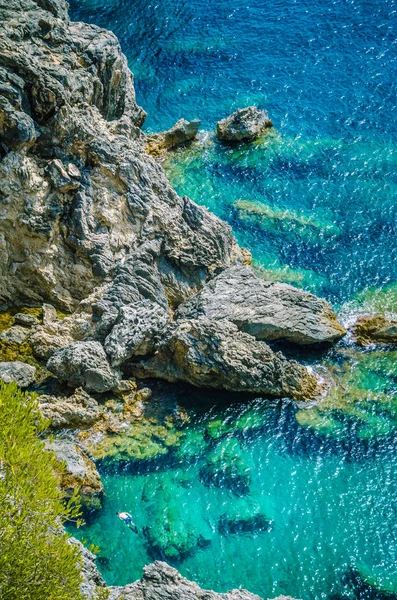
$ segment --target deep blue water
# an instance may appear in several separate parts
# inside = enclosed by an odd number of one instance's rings
[[[397,1],[261,0],[165,0],[161,2],[114,0],[71,0],[71,17],[111,29],[118,37],[134,74],[138,101],[148,113],[145,130],[156,131],[170,127],[179,117],[202,119],[201,143],[173,154],[163,165],[174,186],[230,223],[240,244],[250,247],[256,264],[266,276],[290,282],[328,298],[347,319],[355,310],[396,312],[397,248],[397,109]],[[221,591],[241,585],[267,598],[286,592],[298,598],[376,598],[375,592],[354,586],[345,574],[355,566],[380,587],[397,586],[395,432],[397,424],[395,354],[386,351],[363,353],[351,347],[322,359],[322,368],[331,369],[337,383],[330,405],[285,413],[271,404],[267,409],[271,426],[260,427],[252,439],[248,433],[236,450],[251,475],[250,491],[244,502],[227,488],[206,486],[197,476],[200,465],[215,450],[207,432],[215,408],[201,414],[200,457],[193,460],[187,449],[178,460],[141,470],[140,475],[106,475],[107,497],[103,513],[83,533],[103,549],[101,568],[110,583],[123,583],[140,576],[142,566],[152,558],[143,533],[136,538],[114,524],[114,510],[121,506],[136,513],[141,531],[147,522],[161,513],[171,524],[171,532],[182,539],[186,532],[202,532],[212,543],[177,561],[178,569],[201,584]],[[274,124],[274,133],[251,146],[224,147],[213,138],[216,121],[238,108],[252,104],[267,109]],[[255,503],[273,520],[272,530],[222,535],[216,527],[224,508],[249,512]],[[146,483],[152,491],[154,507],[140,498]],[[216,409],[221,423],[231,418],[227,408]],[[238,432],[233,426],[224,439],[234,439]],[[192,483],[180,482],[178,473],[186,473]],[[193,435],[189,425],[183,435]]]

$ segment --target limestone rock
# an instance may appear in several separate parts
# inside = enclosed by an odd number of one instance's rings
[[[115,35],[93,25],[69,22],[67,15],[67,3],[62,0],[53,1],[11,0],[0,7],[0,213],[0,304],[4,306],[50,302],[65,311],[71,311],[99,286],[110,283],[120,273],[118,284],[125,273],[125,261],[133,262],[145,242],[156,239],[159,247],[154,269],[160,282],[161,295],[166,298],[182,293],[177,284],[183,281],[184,299],[204,283],[214,269],[229,266],[239,252],[229,226],[189,200],[179,197],[171,187],[160,165],[144,151],[146,137],[140,129],[146,113],[136,104],[133,78]],[[193,135],[198,123],[183,122],[164,136],[166,143],[172,145]],[[137,300],[151,297],[141,294]]]
[[[397,343],[397,319],[389,318],[382,315],[374,315],[372,316],[360,316],[356,321],[352,328],[356,343],[361,346],[365,346],[372,343],[395,344]]]
[[[28,388],[35,380],[36,368],[23,362],[17,361],[13,362],[0,362],[0,379],[6,383],[15,382],[22,388]]]
[[[168,565],[167,563],[157,561],[152,564],[144,567],[144,574],[141,580],[129,585],[122,587],[109,587],[110,595],[109,600],[190,600],[261,600],[258,596],[243,589],[233,590],[224,594],[220,594],[215,592],[201,589],[197,583],[189,581],[180,575],[177,570]]]
[[[46,442],[47,449],[53,451],[59,463],[65,464],[65,470],[60,472],[60,484],[63,494],[66,499],[72,497],[75,487],[79,488],[82,505],[86,510],[98,510],[101,506],[101,500],[103,493],[103,486],[99,475],[95,465],[81,449],[72,440],[66,439],[56,438],[51,441]]]
[[[18,325],[15,325],[10,328],[0,333],[0,340],[9,344],[22,344],[26,339],[28,335],[27,329]]]
[[[112,366],[118,366],[133,356],[143,356],[153,351],[156,337],[163,331],[169,320],[168,312],[158,304],[149,300],[143,300],[132,305],[120,307],[119,315],[115,324],[111,332],[107,337],[104,345]]]
[[[97,401],[82,389],[77,388],[71,396],[67,397],[62,397],[46,395],[41,395],[39,399],[39,408],[44,418],[51,421],[50,428],[54,429],[67,428],[82,428],[90,426],[100,418],[101,412]]]
[[[256,340],[251,336],[238,330],[235,325],[225,320],[221,322],[204,318],[196,320],[181,320],[167,330],[157,347],[156,355],[146,361],[131,364],[131,371],[138,377],[157,377],[172,381],[185,381],[196,386],[257,393],[277,397],[290,397],[296,399],[306,399],[315,395],[318,390],[316,378],[308,372],[306,368],[293,361],[289,361],[280,353],[273,352],[266,343]]]
[[[329,304],[324,300],[289,285],[259,278],[251,268],[242,266],[234,266],[224,271],[215,278],[196,295],[180,306],[177,312],[178,318],[188,319],[207,318],[215,320],[228,320],[236,324],[240,330],[250,334],[260,340],[284,340],[303,345],[335,341],[344,335],[345,331],[339,324]]]
[[[87,390],[91,390],[97,392],[103,392],[111,389],[117,385],[121,378],[120,373],[110,367],[104,350],[100,342],[90,341],[85,342],[79,341],[67,345],[56,351],[47,363],[47,369],[54,374],[60,379],[67,382],[72,387],[82,387]]]
[[[231,142],[249,141],[258,137],[268,128],[272,127],[272,122],[268,117],[268,111],[260,110],[254,106],[250,106],[242,109],[238,109],[228,117],[222,120],[217,123],[217,136],[219,140]]]
[[[17,325],[20,325],[24,327],[30,327],[41,324],[38,318],[32,315],[23,313],[18,313],[14,315],[14,320]]]
[[[168,150],[174,149],[195,139],[200,126],[200,121],[197,119],[192,121],[188,121],[184,119],[180,119],[169,130],[154,134],[147,135],[146,148],[150,154],[157,155]]]
[[[98,591],[106,591],[106,584],[99,572],[96,563],[96,556],[85,547],[80,541],[72,537],[67,541],[71,544],[78,546],[81,554],[82,564],[81,573],[82,571],[82,582],[80,588],[83,597],[87,600],[98,600]]]

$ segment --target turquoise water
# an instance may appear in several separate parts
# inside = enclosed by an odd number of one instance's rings
[[[250,248],[256,265],[268,277],[290,282],[327,297],[347,320],[358,310],[397,311],[396,179],[397,153],[397,96],[397,1],[265,0],[175,0],[171,1],[71,0],[71,18],[85,20],[114,30],[135,74],[137,100],[148,111],[147,131],[166,129],[181,117],[202,119],[200,142],[169,157],[163,165],[174,186],[230,223],[240,244]],[[332,376],[335,384],[323,405],[305,408],[250,399],[237,403],[230,395],[220,399],[189,390],[165,397],[172,417],[176,404],[185,410],[191,423],[178,427],[180,447],[164,448],[162,456],[148,463],[124,465],[121,471],[102,464],[106,496],[103,512],[80,533],[101,548],[100,567],[109,583],[121,584],[139,577],[143,565],[154,557],[162,556],[200,584],[221,591],[241,585],[268,598],[284,592],[299,598],[378,598],[375,587],[397,591],[396,494],[397,356],[388,349],[360,351],[348,342],[321,358],[304,357]],[[252,145],[232,148],[217,143],[213,135],[216,121],[237,108],[251,104],[267,109],[275,125],[272,134]],[[134,513],[141,533],[136,537],[115,520],[114,512],[122,507]],[[213,420],[221,422],[224,438],[213,439]],[[354,568],[362,573],[361,583],[353,573]]]

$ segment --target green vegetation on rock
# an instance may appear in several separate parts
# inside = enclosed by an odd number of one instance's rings
[[[78,600],[83,599],[79,589],[81,580],[79,548],[68,543],[68,536],[60,526],[64,522],[78,517],[78,507],[75,496],[67,505],[62,503],[57,479],[53,472],[57,466],[54,454],[44,450],[44,443],[37,437],[48,425],[41,417],[34,396],[22,393],[15,384],[0,385],[0,597],[4,599],[17,600]]]

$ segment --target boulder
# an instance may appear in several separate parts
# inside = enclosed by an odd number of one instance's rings
[[[70,387],[82,387],[85,389],[100,393],[111,389],[116,386],[121,379],[121,374],[110,367],[104,350],[101,344],[95,341],[78,341],[67,345],[56,351],[47,363],[47,369],[60,379],[67,382]]]
[[[0,379],[6,383],[15,382],[22,388],[28,388],[35,380],[36,368],[23,362],[17,361],[13,362],[0,362]]]
[[[250,335],[239,331],[235,325],[227,321],[214,321],[204,317],[196,320],[181,320],[168,328],[157,346],[155,355],[147,360],[130,364],[131,372],[138,377],[156,377],[172,381],[185,381],[195,386],[249,392],[278,397],[290,397],[296,399],[305,399],[313,397],[318,391],[316,378],[304,367],[293,361],[289,361],[280,353],[273,352],[266,343],[256,340]]]
[[[20,325],[26,327],[31,327],[37,325],[41,324],[40,323],[39,319],[33,315],[25,313],[18,313],[14,315],[14,320],[17,325]]]
[[[26,328],[19,325],[15,325],[10,328],[0,333],[0,341],[9,344],[15,344],[19,345],[23,343],[26,339],[28,335]]]
[[[228,117],[218,122],[216,134],[219,140],[230,142],[251,141],[264,133],[266,129],[272,127],[272,121],[269,119],[267,111],[258,109],[254,106],[239,109],[234,112]]]
[[[60,486],[65,499],[71,498],[76,488],[79,488],[79,493],[82,505],[85,510],[94,511],[101,508],[101,501],[103,494],[103,486],[99,474],[93,461],[71,440],[67,439],[56,438],[46,442],[46,448],[54,452],[58,462],[64,464],[64,469],[60,469]]]
[[[392,318],[388,318],[382,315],[375,315],[371,316],[359,316],[352,328],[353,333],[356,343],[361,346],[365,346],[372,343],[379,344],[397,344],[397,320]]]
[[[118,366],[133,356],[143,356],[149,354],[154,350],[155,340],[165,328],[169,320],[168,312],[158,304],[149,300],[144,300],[135,303],[129,306],[124,306],[120,308],[118,318],[110,333],[107,337],[104,345],[106,352],[110,358],[111,366]]]
[[[180,119],[170,129],[156,134],[151,134],[147,136],[146,143],[146,149],[150,154],[157,155],[168,150],[171,150],[195,140],[201,123],[198,119],[192,121],[188,121],[184,119]]]
[[[88,427],[96,422],[101,417],[101,411],[98,402],[82,389],[77,388],[72,395],[63,397],[47,395],[41,395],[39,398],[39,408],[43,417],[51,421],[50,426],[51,429],[69,428],[83,428]]]
[[[231,321],[241,330],[253,336],[257,339],[270,341],[283,340],[303,345],[336,341],[346,333],[338,322],[329,304],[324,300],[304,291],[285,284],[259,278],[251,268],[238,265],[225,270],[211,281],[197,294],[181,305],[175,315],[180,319],[198,319],[202,318]]]

